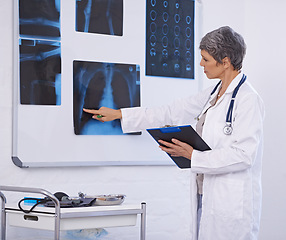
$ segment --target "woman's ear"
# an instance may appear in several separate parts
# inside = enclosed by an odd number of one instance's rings
[[[226,57],[222,59],[222,61],[224,68],[229,68],[231,66],[231,62],[229,58],[227,57]]]

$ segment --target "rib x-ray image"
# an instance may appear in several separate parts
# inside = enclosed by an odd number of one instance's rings
[[[76,0],[76,31],[83,32],[95,33],[122,36],[123,34],[123,0]]]
[[[105,63],[99,62],[74,61],[73,66],[73,89],[74,129],[76,135],[122,135],[121,125],[119,120],[102,123],[92,118],[93,115],[83,112],[82,108],[93,109],[98,109],[102,106],[118,109],[118,108],[135,107],[140,106],[140,69],[139,65],[131,64]]]
[[[55,39],[60,39],[60,0],[19,0],[19,28],[20,36],[24,38],[31,37],[39,37]]]
[[[20,53],[20,100],[21,104],[48,105],[61,105],[61,47],[60,43],[61,42],[29,39],[20,39],[19,43]]]
[[[147,0],[146,23],[146,75],[155,76],[161,76],[194,79],[194,1],[190,0],[186,1],[174,0]]]

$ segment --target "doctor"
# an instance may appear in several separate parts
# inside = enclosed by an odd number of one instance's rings
[[[204,68],[204,72],[209,79],[220,79],[220,83],[196,95],[185,99],[179,99],[173,104],[156,108],[145,108],[141,107],[120,109],[116,110],[103,107],[98,110],[83,110],[94,115],[93,118],[103,122],[121,118],[123,132],[131,132],[166,125],[173,125],[192,124],[194,119],[198,120],[196,125],[197,131],[213,150],[202,152],[195,150],[189,145],[174,138],[171,143],[162,141],[161,149],[174,156],[183,156],[191,161],[191,190],[192,196],[191,201],[192,217],[191,223],[192,235],[190,239],[209,240],[254,240],[258,239],[261,208],[261,174],[263,135],[264,106],[262,100],[250,84],[248,78],[241,71],[242,63],[246,50],[246,46],[242,37],[231,28],[227,26],[215,30],[205,35],[200,42],[201,58],[200,65]]]

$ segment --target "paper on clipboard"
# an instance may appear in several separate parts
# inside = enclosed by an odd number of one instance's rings
[[[175,138],[190,145],[195,149],[201,151],[211,150],[211,149],[207,144],[190,125],[187,125],[183,126],[169,127],[157,128],[147,129],[148,133],[158,142],[158,140],[162,140],[170,142],[172,138]],[[176,164],[179,168],[190,168],[191,166],[191,162],[189,159],[182,157],[174,157],[167,153],[170,157]]]

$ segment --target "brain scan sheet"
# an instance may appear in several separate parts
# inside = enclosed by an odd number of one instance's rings
[[[146,23],[146,75],[153,76],[157,76],[194,79],[194,1],[190,0],[189,1],[167,0],[147,0]]]

